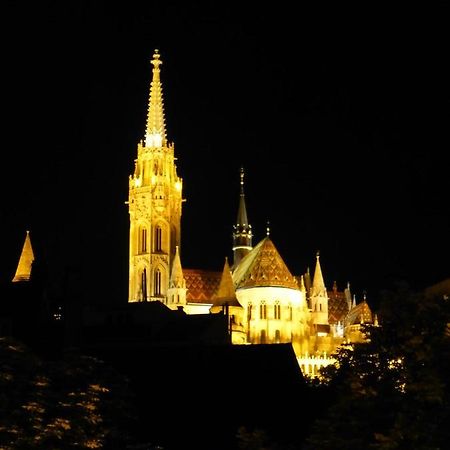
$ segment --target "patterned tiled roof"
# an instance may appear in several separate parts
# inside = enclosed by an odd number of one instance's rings
[[[292,275],[268,235],[249,253],[244,257],[233,274],[234,281],[237,288],[242,288],[268,286],[277,286],[295,289],[299,289],[296,278]]]
[[[346,323],[345,321],[346,326],[358,324],[363,323],[373,323],[372,317],[372,313],[368,304],[365,300],[351,309],[346,318]]]
[[[339,322],[343,323],[346,316],[348,312],[348,305],[346,297],[344,292],[334,291],[328,291],[328,298],[329,296],[328,305],[329,323],[334,324]]]
[[[222,272],[218,271],[212,271],[197,269],[183,269],[183,274],[186,281],[187,294],[186,298],[188,302],[209,303],[218,289],[220,283]]]

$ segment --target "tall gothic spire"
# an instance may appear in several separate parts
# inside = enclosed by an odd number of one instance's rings
[[[152,61],[153,69],[153,75],[150,90],[145,141],[145,147],[161,147],[166,145],[166,134],[163,104],[162,85],[160,79],[160,66],[162,62],[160,59],[159,51],[155,50]]]
[[[327,295],[327,293],[323,277],[320,263],[319,258],[320,257],[319,252],[317,252],[316,257],[316,265],[314,273],[313,281],[311,289],[311,296]]]
[[[248,222],[245,200],[244,187],[244,169],[240,168],[240,195],[237,219],[237,223],[233,226],[234,230],[233,235],[233,251],[234,253],[233,264],[234,269],[238,265],[241,260],[252,248],[252,231],[251,226]]]
[[[29,232],[27,229],[25,241],[23,246],[19,261],[14,278],[13,278],[12,282],[29,281],[31,274],[32,264],[34,260],[34,255],[32,247]]]

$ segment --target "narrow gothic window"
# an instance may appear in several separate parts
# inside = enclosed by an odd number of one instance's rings
[[[267,313],[266,305],[265,303],[261,303],[260,306],[260,319],[266,319]]]
[[[142,301],[147,301],[147,279],[146,268],[144,268],[142,272],[141,279]]]
[[[156,296],[160,296],[161,294],[161,273],[159,269],[157,269],[154,274],[154,295]]]
[[[247,317],[249,321],[252,319],[252,304],[250,303],[248,303],[248,315]]]
[[[155,251],[162,251],[162,229],[158,224],[155,229]]]
[[[147,232],[146,228],[142,228],[141,231],[141,239],[140,252],[142,253],[146,253],[147,251]]]
[[[281,315],[281,307],[278,301],[274,306],[274,319],[280,319]]]
[[[322,311],[322,305],[320,302],[319,307],[319,311]]]

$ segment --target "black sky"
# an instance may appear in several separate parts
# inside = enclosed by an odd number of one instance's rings
[[[158,47],[163,58],[162,77],[168,139],[174,142],[179,174],[183,179],[185,199],[182,221],[182,262],[185,267],[221,269],[225,255],[231,257],[231,231],[237,214],[239,167],[245,167],[247,209],[257,242],[265,236],[266,221],[270,221],[272,239],[293,273],[298,274],[313,266],[318,249],[327,286],[336,280],[341,288],[349,281],[358,297],[366,289],[369,298],[401,278],[418,289],[448,278],[449,232],[449,166],[446,160],[449,144],[448,6],[445,2],[420,9],[387,3],[303,6],[290,2],[240,4],[231,2],[153,2],[45,1],[41,2],[8,2],[2,6],[3,143],[0,277],[7,279],[13,274],[26,229],[30,229],[35,249],[57,274],[70,270],[78,275],[87,298],[125,298],[127,290],[128,238],[127,188],[139,139],[143,138],[153,50]]]

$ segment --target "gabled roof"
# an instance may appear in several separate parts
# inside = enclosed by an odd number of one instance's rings
[[[267,236],[255,246],[252,251],[243,258],[233,274],[233,279],[236,289],[254,287],[270,286],[273,287],[284,287],[294,289],[300,289],[296,279],[290,272],[273,243],[269,236]]]

